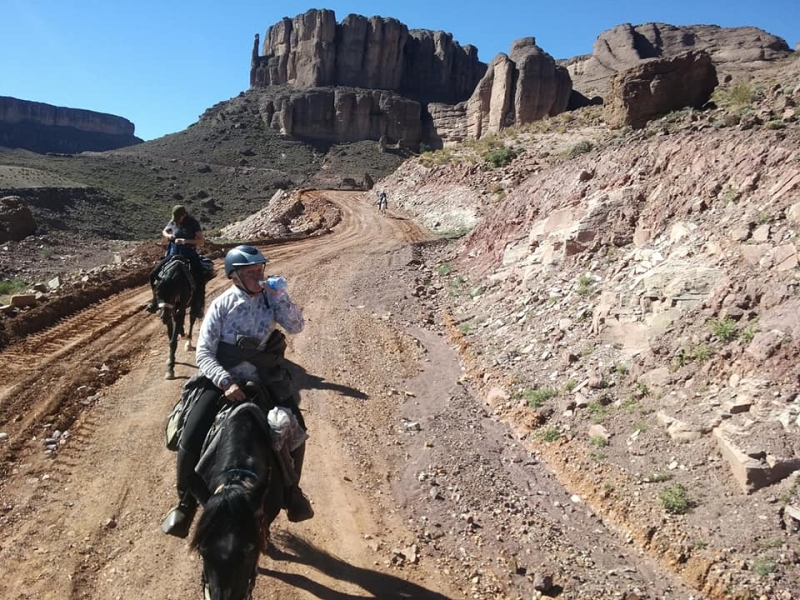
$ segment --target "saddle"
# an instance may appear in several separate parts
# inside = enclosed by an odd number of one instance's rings
[[[157,287],[160,282],[175,278],[179,271],[191,282],[192,292],[195,288],[195,282],[191,270],[191,264],[188,258],[180,255],[174,255],[164,264],[156,275],[155,284]]]

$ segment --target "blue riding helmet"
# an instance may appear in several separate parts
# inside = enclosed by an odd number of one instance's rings
[[[230,250],[226,255],[224,263],[225,272],[226,276],[230,279],[232,275],[238,268],[268,263],[268,259],[262,255],[258,249],[249,245],[240,245]]]

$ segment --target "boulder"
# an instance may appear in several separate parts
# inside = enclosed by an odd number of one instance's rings
[[[704,52],[688,52],[677,57],[645,60],[636,66],[619,73],[611,79],[605,104],[605,117],[610,127],[620,127],[628,125],[634,128],[641,128],[651,119],[675,110],[689,106],[699,108],[708,101],[717,84],[716,70],[708,54]]]
[[[32,214],[26,202],[21,198],[17,196],[7,196],[0,199],[0,243],[10,241],[19,241],[30,235],[34,234],[36,227],[36,223]]]

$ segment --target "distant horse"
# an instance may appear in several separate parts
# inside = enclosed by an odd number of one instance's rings
[[[191,266],[189,260],[181,256],[175,256],[164,264],[159,273],[155,285],[155,294],[162,321],[166,326],[169,339],[169,354],[165,379],[174,379],[175,356],[179,337],[185,334],[184,327],[187,309],[192,305],[192,300],[195,289],[195,285],[191,272]],[[192,347],[191,341],[195,318],[194,311],[191,311],[186,347],[188,351]]]
[[[259,554],[269,546],[269,528],[284,504],[284,485],[278,461],[272,449],[267,422],[261,411],[255,404],[246,403],[232,411],[222,426],[212,460],[206,470],[205,480],[211,493],[204,505],[191,545],[202,557],[204,594],[207,600],[249,600],[255,583]]]

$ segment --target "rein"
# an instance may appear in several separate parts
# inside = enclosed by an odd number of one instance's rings
[[[226,482],[221,484],[214,490],[213,494],[217,494],[226,487],[236,485],[240,485],[246,488],[252,488],[258,479],[257,474],[247,469],[233,468],[234,469],[229,469],[223,472]],[[228,480],[230,476],[234,476],[236,475],[240,475],[240,482],[232,483]],[[245,481],[248,479],[253,481]]]

